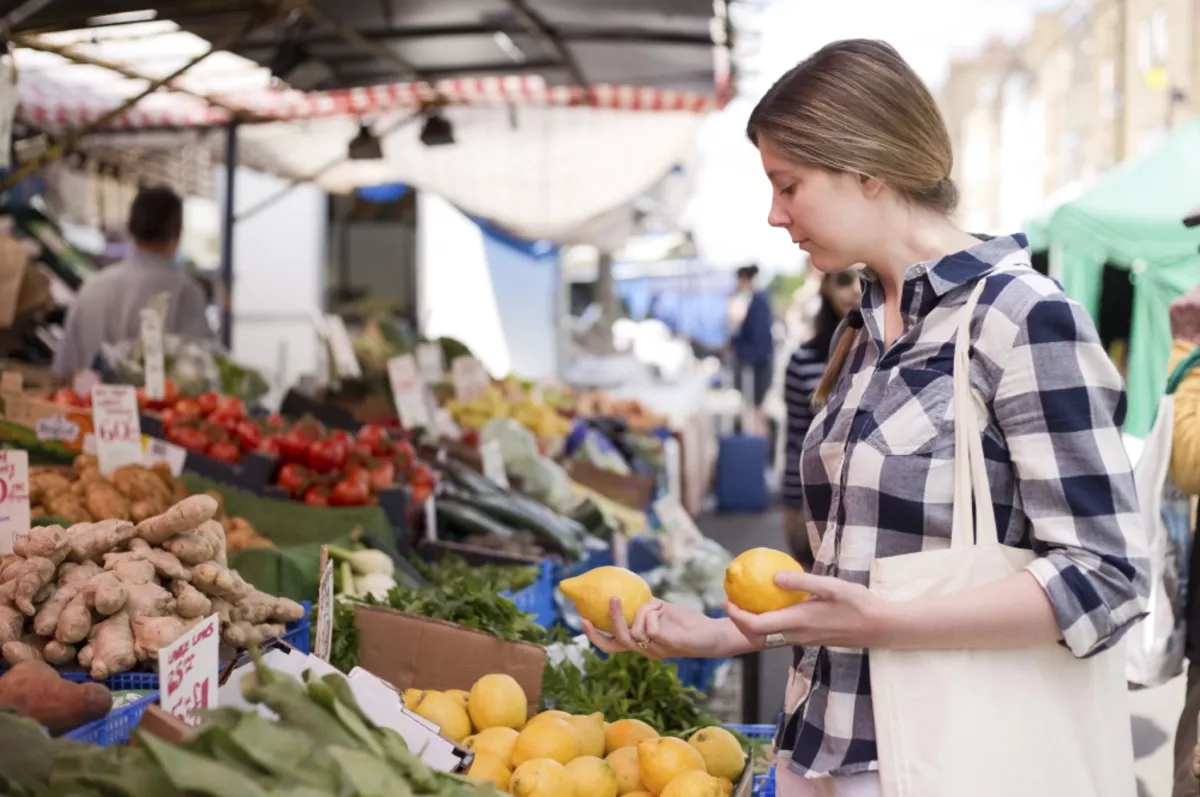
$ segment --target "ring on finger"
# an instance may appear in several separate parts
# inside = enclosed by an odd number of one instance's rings
[[[648,650],[649,646],[649,641],[641,641],[636,644],[642,651]]]

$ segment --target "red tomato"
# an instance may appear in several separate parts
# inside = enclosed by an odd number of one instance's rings
[[[277,477],[277,484],[293,496],[298,496],[304,492],[308,484],[310,474],[304,466],[294,463],[289,463],[282,466]]]
[[[472,447],[478,447],[479,443],[479,431],[471,429],[464,432],[462,436],[461,442]]]
[[[434,472],[426,465],[420,462],[413,464],[408,473],[408,484],[413,487],[422,486],[427,486],[431,488],[436,484],[436,478]]]
[[[411,443],[405,439],[395,444],[395,451],[394,458],[400,470],[407,470],[416,459],[415,451]]]
[[[280,453],[278,440],[275,438],[264,438],[255,450],[258,453],[274,457],[279,457]]]
[[[361,427],[357,435],[358,440],[369,445],[372,452],[375,456],[386,456],[393,450],[392,441],[389,433],[379,425],[369,424]]]
[[[171,407],[167,407],[160,412],[160,419],[164,428],[164,429],[176,423],[179,419],[178,411]]]
[[[306,462],[311,441],[308,437],[303,434],[299,428],[293,428],[277,439],[280,455],[285,461],[301,463]]]
[[[244,402],[235,396],[220,396],[212,413],[223,415],[234,416],[240,418],[246,417],[246,408]]]
[[[433,489],[432,485],[419,484],[410,486],[411,504],[415,507],[422,507],[426,501],[432,500]]]
[[[353,453],[357,455],[360,459],[367,460],[372,459],[376,456],[371,443],[361,440],[356,440],[353,447]]]
[[[240,424],[243,422],[243,416],[241,416],[221,411],[217,411],[207,417],[207,420],[212,424],[221,428],[231,435],[236,435]]]
[[[334,471],[344,466],[346,461],[347,451],[343,444],[337,440],[329,439],[327,440],[319,440],[311,443],[307,451],[307,464],[314,470],[321,473]]]
[[[178,423],[167,430],[167,439],[172,442],[188,450],[200,453],[206,453],[209,447],[209,439],[204,430],[196,426]]]
[[[174,404],[174,408],[180,419],[192,419],[201,418],[203,414],[200,404],[196,400],[188,399],[182,399]]]
[[[271,413],[266,417],[265,422],[266,427],[270,429],[281,430],[286,427],[286,422],[280,414],[276,413]]]
[[[251,422],[243,420],[237,423],[235,427],[235,436],[240,446],[243,451],[251,451],[259,448],[263,442],[262,433],[258,426]]]
[[[349,477],[336,483],[332,489],[329,498],[330,506],[358,506],[366,504],[369,495],[368,490],[359,479]]]
[[[371,468],[369,472],[370,476],[370,485],[373,490],[380,490],[394,485],[396,481],[396,468],[393,462],[382,462]]]
[[[312,506],[330,506],[330,499],[323,487],[315,485],[307,490],[303,496],[303,503]]]
[[[64,387],[56,391],[50,399],[53,403],[70,406],[79,407],[86,406],[82,397],[72,389]]]
[[[213,392],[207,392],[199,395],[195,400],[200,408],[201,415],[207,417],[215,412],[221,399],[220,394]]]
[[[213,444],[207,452],[209,456],[217,460],[234,464],[240,462],[241,456],[241,451],[236,443],[229,440],[222,440]]]

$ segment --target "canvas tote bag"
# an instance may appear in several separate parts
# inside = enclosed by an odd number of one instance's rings
[[[883,797],[1130,797],[1136,793],[1123,645],[1081,661],[1058,643],[1025,649],[924,651],[870,650],[870,670]],[[953,524],[950,548],[875,560],[872,565],[870,591],[887,600],[898,601],[955,593],[1012,576],[1033,561],[1034,553],[999,544],[975,405],[969,383],[970,320],[984,284],[981,280],[962,312],[956,338],[954,371],[955,467]]]

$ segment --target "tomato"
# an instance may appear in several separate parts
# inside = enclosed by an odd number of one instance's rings
[[[365,489],[370,490],[371,481],[370,470],[360,465],[354,465],[347,468],[342,476],[342,479],[353,482],[360,485]]]
[[[313,470],[323,473],[333,471],[343,467],[346,461],[347,451],[342,442],[332,439],[314,441],[307,449],[307,463]]]
[[[279,458],[280,453],[278,440],[275,438],[264,438],[256,448],[255,450],[257,453]]]
[[[472,429],[465,431],[462,435],[461,442],[472,447],[478,447],[479,443],[479,431]]]
[[[424,505],[426,501],[432,500],[433,493],[433,489],[432,485],[422,485],[414,485],[410,486],[411,505],[415,507],[420,507]]]
[[[159,413],[161,422],[164,428],[164,429],[174,424],[180,419],[178,413],[172,406],[164,409]]]
[[[270,429],[281,430],[285,428],[286,422],[280,414],[276,413],[270,413],[265,420],[265,426]]]
[[[396,481],[396,468],[393,462],[382,462],[370,469],[370,485],[373,490],[380,490],[392,486]]]
[[[209,422],[225,430],[228,434],[236,436],[239,426],[243,421],[243,416],[241,416],[221,411],[218,411],[206,417]]]
[[[236,443],[229,440],[222,440],[213,444],[207,452],[209,456],[220,461],[235,464],[241,461],[241,451]]]
[[[408,484],[411,486],[427,486],[431,487],[436,484],[436,477],[432,469],[423,463],[416,462],[411,468],[408,473]]]
[[[395,444],[395,451],[394,458],[399,469],[403,470],[407,470],[416,459],[415,451],[411,443],[405,439]]]
[[[51,396],[51,402],[62,405],[78,407],[86,406],[83,398],[73,389],[64,387],[59,389]]]
[[[369,495],[368,490],[359,479],[349,477],[336,483],[332,489],[329,498],[330,505],[337,506],[358,506],[366,504]]]
[[[287,463],[280,469],[277,479],[277,484],[291,495],[297,496],[304,492],[310,480],[310,473],[304,466],[294,463]]]
[[[312,506],[330,506],[330,500],[324,488],[318,485],[314,485],[304,492],[303,499],[303,503]]]
[[[219,396],[213,411],[214,414],[219,414],[225,416],[234,416],[240,419],[246,417],[246,408],[244,402],[235,396]]]
[[[196,426],[183,423],[177,423],[167,430],[167,439],[172,442],[188,450],[200,453],[206,453],[209,446],[209,440],[204,430]]]
[[[212,414],[217,408],[221,398],[220,394],[213,392],[206,392],[196,397],[195,400],[200,409],[201,414],[206,417]]]
[[[368,445],[375,456],[387,456],[393,449],[391,437],[387,431],[378,425],[368,424],[360,428],[357,435],[359,441]]]
[[[235,427],[234,434],[240,446],[243,451],[251,451],[259,448],[263,442],[262,433],[258,426],[251,422],[243,420],[237,423]]]
[[[361,440],[356,440],[352,449],[352,453],[362,460],[368,460],[372,459],[376,456],[372,447],[371,443]]]
[[[307,461],[308,451],[311,441],[297,426],[278,438],[278,446],[281,458],[289,462],[303,463]]]
[[[188,399],[182,399],[174,404],[174,408],[180,419],[194,419],[203,417],[203,413],[199,404],[196,400]]]

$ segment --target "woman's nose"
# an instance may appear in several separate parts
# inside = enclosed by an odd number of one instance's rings
[[[786,227],[790,222],[790,217],[777,201],[773,201],[768,213],[768,224],[773,227],[782,228]]]

